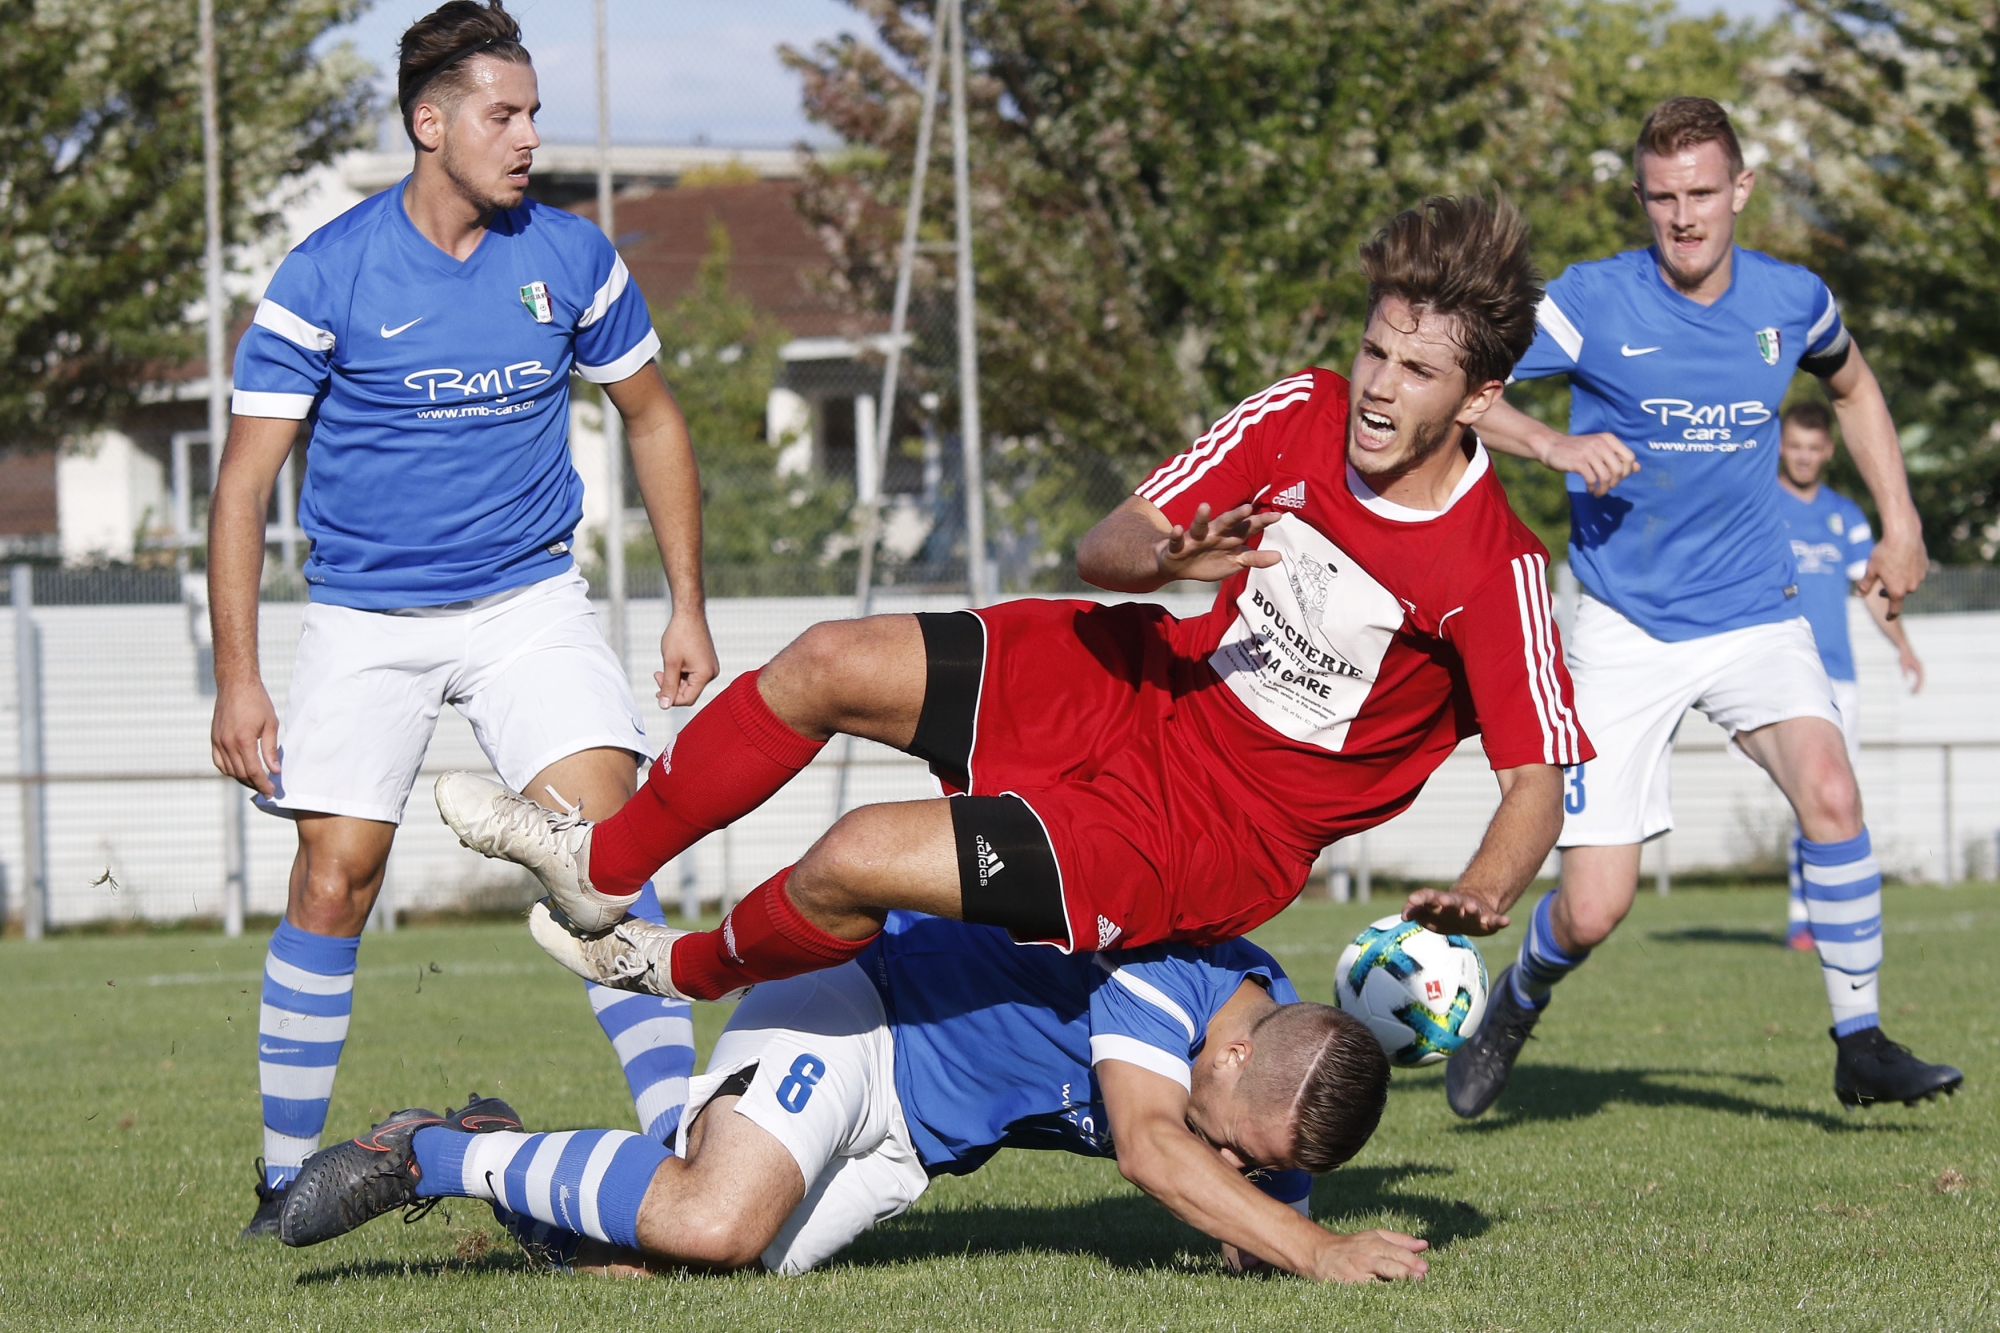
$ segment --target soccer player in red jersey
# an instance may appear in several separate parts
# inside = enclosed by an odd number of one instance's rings
[[[1151,476],[1079,546],[1079,572],[1107,590],[1142,593],[1185,578],[1222,584],[1210,613],[1180,621],[1153,605],[1029,599],[957,614],[884,616],[817,625],[695,717],[631,803],[596,826],[556,817],[485,779],[454,774],[438,782],[439,809],[469,847],[529,865],[552,893],[531,924],[545,948],[582,976],[660,994],[705,1000],[856,957],[897,907],[1005,927],[1019,940],[1084,950],[1237,937],[1266,921],[1296,897],[1320,848],[1399,814],[1462,739],[1481,734],[1503,796],[1478,852],[1451,888],[1413,893],[1405,915],[1441,930],[1490,934],[1542,864],[1561,826],[1561,768],[1592,755],[1577,721],[1545,585],[1546,551],[1514,515],[1473,427],[1532,338],[1540,289],[1520,217],[1505,203],[1437,198],[1396,217],[1362,250],[1370,313],[1350,378],[1310,368],[1253,395]],[[713,932],[680,932],[620,917],[639,884],[676,853],[762,804],[837,732],[872,738],[927,760],[951,797],[862,807],[843,816],[798,863],[751,892]]]

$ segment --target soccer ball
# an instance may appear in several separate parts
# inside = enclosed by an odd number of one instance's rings
[[[1462,935],[1443,935],[1392,915],[1374,922],[1356,937],[1339,958],[1335,989],[1335,1005],[1359,1017],[1376,1037],[1394,1064],[1419,1067],[1446,1059],[1476,1032],[1486,1010],[1488,983],[1484,961],[1473,941]]]

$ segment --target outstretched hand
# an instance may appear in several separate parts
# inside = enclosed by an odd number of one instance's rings
[[[1281,562],[1279,554],[1250,548],[1248,544],[1254,536],[1284,516],[1278,513],[1254,514],[1248,502],[1212,518],[1209,505],[1202,503],[1186,528],[1176,525],[1154,545],[1160,573],[1169,580],[1191,580],[1219,582],[1246,568],[1268,568]]]
[[[1411,894],[1402,913],[1403,919],[1415,921],[1438,934],[1493,935],[1510,924],[1510,918],[1484,901],[1468,894],[1436,889],[1420,889]]]

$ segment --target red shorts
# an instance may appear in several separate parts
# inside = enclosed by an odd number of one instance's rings
[[[1239,937],[1284,909],[1302,889],[1313,859],[1273,838],[1209,777],[1227,759],[1203,752],[1175,728],[1174,660],[1167,631],[1173,619],[1161,608],[1139,602],[1106,606],[1081,601],[1021,600],[973,612],[985,629],[984,663],[976,688],[966,774],[934,763],[949,786],[976,796],[1018,795],[1040,821],[1054,855],[1069,939],[1048,941],[1075,950],[1128,947],[1169,940],[1206,944]]]

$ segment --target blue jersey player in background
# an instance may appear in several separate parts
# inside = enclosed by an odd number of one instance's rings
[[[236,351],[232,425],[211,510],[209,569],[217,693],[211,740],[216,767],[255,790],[260,807],[293,820],[299,838],[286,911],[268,953],[258,1034],[265,1150],[249,1237],[274,1234],[285,1187],[319,1141],[349,1020],[359,935],[379,892],[392,842],[442,705],[466,714],[485,753],[511,786],[600,819],[629,799],[648,743],[625,670],[603,641],[572,553],[583,491],[569,453],[570,376],[598,385],[626,422],[632,463],[672,588],[673,618],[661,642],[660,704],[691,704],[718,669],[703,610],[698,476],[684,422],[654,363],[660,345],[642,296],[611,244],[587,220],[527,199],[538,84],[517,24],[499,5],[455,0],[408,28],[400,43],[399,96],[416,163],[410,177],[312,234],[283,260]],[[259,673],[257,619],[267,503],[302,420],[309,432],[299,516],[312,548],[303,573],[311,591],[282,728]],[[592,988],[593,1008],[621,1051],[650,1133],[671,1135],[694,1059],[686,1006]]]
[[[1652,247],[1573,266],[1548,286],[1532,348],[1515,369],[1516,378],[1569,377],[1571,434],[1559,433],[1502,402],[1480,424],[1488,445],[1567,471],[1573,530],[1568,554],[1583,594],[1566,646],[1580,720],[1596,743],[1598,758],[1567,770],[1561,885],[1536,906],[1517,962],[1495,981],[1492,1006],[1477,1036],[1452,1057],[1446,1091],[1455,1112],[1474,1117],[1492,1105],[1558,981],[1581,963],[1633,906],[1642,844],[1673,827],[1668,779],[1672,735],[1686,709],[1697,706],[1778,782],[1800,822],[1806,902],[1834,1022],[1836,1096],[1844,1106],[1932,1097],[1960,1086],[1958,1069],[1922,1062],[1880,1030],[1877,975],[1882,955],[1880,878],[1827,674],[1800,605],[1799,575],[1780,513],[1778,411],[1797,369],[1820,377],[1884,526],[1856,587],[1895,614],[1926,573],[1926,555],[1894,426],[1879,386],[1843,324],[1832,294],[1814,274],[1734,244],[1734,226],[1755,185],[1725,111],[1710,99],[1675,97],[1652,109],[1635,145],[1635,191],[1653,231]]]
[[[1856,582],[1863,578],[1874,543],[1870,522],[1857,503],[1821,484],[1821,476],[1835,451],[1831,416],[1823,404],[1808,399],[1789,406],[1782,415],[1779,512],[1796,566],[1800,608],[1809,624],[1830,682],[1851,765],[1859,772],[1859,690],[1846,609]],[[1900,620],[1891,616],[1884,598],[1860,598],[1882,633],[1897,650],[1899,669],[1914,693],[1921,690],[1925,673]],[[1788,945],[1802,951],[1814,948],[1803,887],[1802,833],[1795,832],[1789,867]]]
[[[1331,1234],[1306,1215],[1312,1176],[1352,1158],[1374,1131],[1385,1103],[1390,1069],[1379,1043],[1359,1021],[1328,1006],[1301,1002],[1276,961],[1249,941],[1092,954],[1020,947],[1002,929],[895,911],[865,953],[834,968],[755,986],[733,1013],[692,1093],[676,1152],[624,1131],[470,1133],[425,1110],[409,1110],[309,1160],[283,1213],[285,1243],[312,1245],[426,1197],[487,1198],[519,1236],[523,1214],[536,1220],[533,1249],[565,1266],[603,1269],[762,1266],[772,1272],[803,1273],[918,1199],[933,1176],[971,1173],[1005,1146],[1115,1158],[1122,1173],[1185,1222],[1222,1241],[1232,1267],[1264,1262],[1316,1280],[1422,1278],[1426,1242],[1394,1231]],[[508,1107],[488,1101],[487,1111],[516,1124]]]

